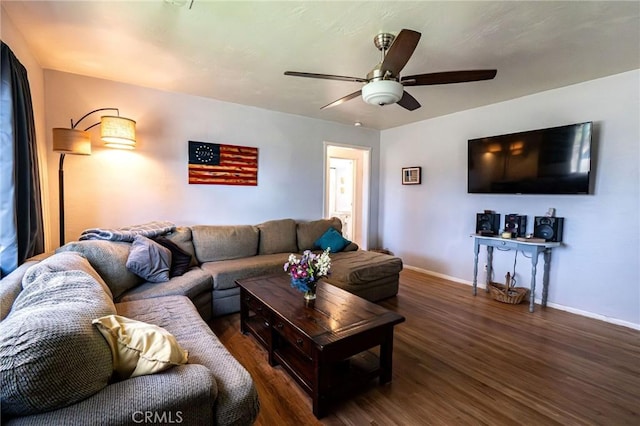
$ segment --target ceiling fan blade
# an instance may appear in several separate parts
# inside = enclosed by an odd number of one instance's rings
[[[493,79],[497,75],[497,70],[493,69],[488,70],[477,70],[455,71],[421,74],[420,75],[406,76],[401,78],[401,83],[406,86],[418,86],[429,85],[446,84],[487,80]]]
[[[361,96],[361,90],[357,90],[359,91],[354,92],[339,99],[333,102],[322,107],[320,109],[324,109],[336,106],[355,98]]]
[[[389,71],[394,76],[398,76],[400,72],[404,67],[410,58],[416,48],[421,36],[421,33],[411,30],[403,29],[394,40],[383,61],[380,68],[383,74]]]
[[[402,98],[397,102],[397,104],[410,111],[412,111],[421,107],[420,103],[411,95],[408,92],[404,91],[403,94]]]
[[[287,71],[283,74],[289,76],[294,76],[312,78],[324,79],[344,81],[353,82],[358,82],[367,83],[367,80],[362,78],[345,76],[332,75],[312,73],[300,72],[291,71]]]

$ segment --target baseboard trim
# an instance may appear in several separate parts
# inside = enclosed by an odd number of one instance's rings
[[[547,306],[556,309],[583,316],[626,327],[631,329],[640,330],[640,323],[638,324],[599,314],[574,308],[554,303],[547,302]],[[444,279],[455,282],[471,286],[473,285],[472,281],[465,280],[460,278],[451,276],[444,274],[405,264],[403,267],[407,269]],[[477,287],[480,288],[485,289],[486,287],[485,283],[478,282]],[[534,302],[539,305],[542,301],[537,297]]]

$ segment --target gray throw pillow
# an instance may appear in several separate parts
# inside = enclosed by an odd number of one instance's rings
[[[79,253],[58,253],[29,268],[23,279],[23,288],[13,304],[11,312],[0,324],[0,404],[3,417],[35,414],[60,408],[73,404],[89,397],[106,387],[113,371],[112,355],[109,346],[100,333],[92,324],[93,319],[117,313],[111,297],[105,290],[105,285],[86,260]]]
[[[147,281],[156,283],[169,281],[170,277],[171,259],[171,251],[150,239],[141,235],[136,235],[132,244],[131,249],[126,264],[127,269],[139,276]]]

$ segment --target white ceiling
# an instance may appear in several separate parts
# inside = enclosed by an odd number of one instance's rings
[[[359,120],[366,127],[384,129],[579,82],[640,68],[640,2],[532,2],[510,1],[440,2],[370,1],[364,2],[284,1],[213,1],[195,0],[190,10],[188,0],[182,8],[162,0],[136,1],[2,1],[3,8],[20,31],[43,68],[85,75],[175,92],[180,92],[305,116],[351,124]],[[441,71],[494,68],[498,70],[495,80],[460,84],[407,88],[423,106],[412,113],[396,105],[372,106],[358,98],[324,111],[319,107],[361,88],[358,83],[283,76],[286,70],[364,77],[381,60],[372,40],[378,32],[398,32],[405,27],[422,33],[421,42],[401,74],[407,75]]]

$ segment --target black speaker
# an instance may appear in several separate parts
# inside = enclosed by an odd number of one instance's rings
[[[564,218],[560,217],[550,217],[542,216],[544,217],[535,216],[533,235],[536,238],[541,238],[551,242],[561,242],[563,234],[563,226]]]
[[[500,225],[500,214],[494,213],[477,213],[476,220],[476,234],[487,235],[496,235],[499,233]]]
[[[526,237],[527,217],[528,216],[524,216],[515,214],[509,214],[505,216],[504,229],[505,232],[510,232],[516,237]]]

